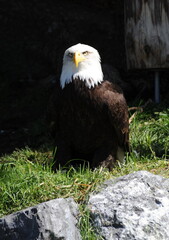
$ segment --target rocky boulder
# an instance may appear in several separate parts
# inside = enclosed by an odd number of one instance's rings
[[[93,220],[93,224],[99,234],[106,240],[158,240],[156,239],[165,240],[169,239],[169,180],[159,176],[150,173],[146,171],[140,171],[121,177],[106,181],[99,191],[92,194],[90,197],[88,205]]]
[[[61,199],[56,199],[45,202],[33,207],[28,208],[10,215],[4,217],[0,219],[0,240],[60,240],[80,240],[81,238],[80,233],[77,227],[77,221],[78,211],[77,206],[73,199],[70,198],[66,199],[59,198]]]

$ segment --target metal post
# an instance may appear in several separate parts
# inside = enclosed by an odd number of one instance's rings
[[[155,103],[159,103],[160,101],[160,84],[159,71],[156,71],[155,74],[155,90],[154,88],[155,92]]]

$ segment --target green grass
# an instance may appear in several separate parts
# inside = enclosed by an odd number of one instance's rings
[[[159,157],[166,158],[169,153],[169,109],[167,110],[163,110],[162,112],[156,111],[151,114],[149,112],[146,114],[144,113],[140,113],[133,121],[131,127],[131,140],[133,149],[137,151],[140,155],[146,157],[146,158],[151,157],[149,158],[155,157],[153,158]]]
[[[85,205],[90,193],[96,189],[103,181],[112,177],[116,177],[140,170],[147,170],[153,173],[162,175],[169,178],[169,149],[169,109],[162,109],[154,109],[148,110],[138,113],[130,125],[130,139],[132,151],[129,157],[128,155],[124,164],[118,164],[111,173],[102,168],[92,171],[88,166],[81,166],[77,169],[71,167],[66,171],[58,171],[56,174],[51,171],[51,165],[53,157],[50,146],[42,146],[37,150],[33,150],[29,148],[14,151],[12,154],[4,156],[0,158],[0,217],[13,212],[51,199],[63,197],[63,198],[72,197],[78,203],[80,210],[79,226],[80,226],[82,237],[85,240],[89,239],[92,240],[99,239],[95,235],[94,231],[90,222],[90,215]]]

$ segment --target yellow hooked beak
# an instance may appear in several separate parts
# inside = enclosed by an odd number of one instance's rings
[[[74,57],[73,59],[76,67],[78,67],[78,66],[81,61],[85,60],[85,58],[83,54],[79,52],[75,52]]]

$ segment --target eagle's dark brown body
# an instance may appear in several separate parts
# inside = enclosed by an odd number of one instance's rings
[[[100,84],[90,89],[86,87],[84,82],[77,79],[66,85],[64,89],[58,87],[51,100],[50,106],[48,110],[48,117],[50,122],[51,130],[53,136],[57,147],[56,160],[53,168],[58,168],[59,165],[64,166],[70,159],[77,158],[75,159],[81,158],[89,160],[93,167],[101,165],[111,168],[116,160],[117,158],[117,151],[118,147],[128,152],[128,146],[129,142],[128,135],[129,131],[128,114],[127,106],[121,89],[108,81],[104,81]]]

